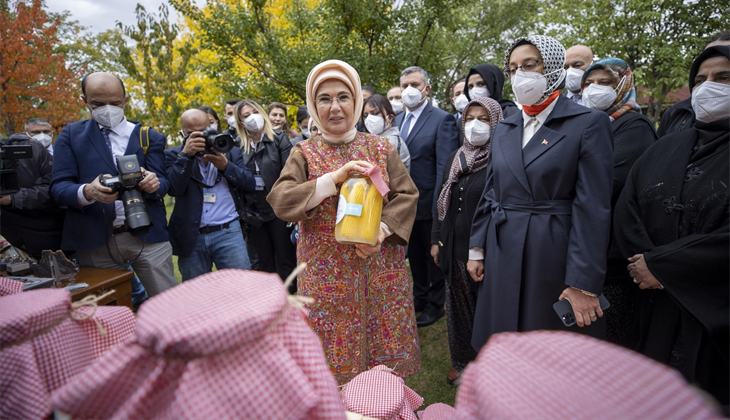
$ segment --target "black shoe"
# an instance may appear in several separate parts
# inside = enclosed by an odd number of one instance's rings
[[[443,307],[437,307],[429,304],[423,312],[416,318],[417,327],[425,327],[433,324],[445,315],[445,311]]]
[[[426,309],[427,305],[427,303],[426,302],[422,302],[414,301],[414,311],[417,312],[422,312]]]

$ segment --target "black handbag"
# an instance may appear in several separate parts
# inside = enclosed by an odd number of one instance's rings
[[[251,210],[248,206],[244,205],[242,210],[241,219],[247,224],[252,227],[259,228],[263,225],[264,221],[262,217],[257,211]]]

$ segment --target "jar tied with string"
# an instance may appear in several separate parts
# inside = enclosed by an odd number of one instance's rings
[[[370,176],[365,174],[353,173],[347,179],[341,187],[338,206],[335,231],[335,237],[338,242],[348,244],[354,244],[358,243],[367,244],[372,246],[377,244],[379,238],[383,201],[383,195],[376,186]],[[379,169],[376,174],[380,182],[384,185]]]

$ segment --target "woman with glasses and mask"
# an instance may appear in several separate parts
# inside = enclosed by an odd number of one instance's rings
[[[613,170],[612,136],[609,117],[604,113],[581,106],[559,95],[564,83],[565,48],[556,40],[546,36],[531,36],[517,39],[509,48],[505,56],[505,73],[511,80],[516,99],[523,107],[522,112],[505,119],[496,128],[492,138],[486,185],[474,218],[467,269],[474,280],[480,283],[472,339],[474,350],[479,350],[492,334],[505,331],[568,330],[603,338],[605,331],[599,299],[606,274],[606,257],[610,228],[610,205]],[[553,303],[566,298],[571,305],[577,326],[566,327],[553,308]]]
[[[502,111],[499,103],[491,98],[481,97],[468,103],[463,111],[463,123],[461,128],[465,136],[466,140],[462,146],[451,154],[446,162],[437,202],[437,214],[433,221],[431,239],[431,254],[436,265],[440,267],[445,276],[446,301],[445,302],[449,345],[452,367],[447,376],[447,382],[453,385],[459,385],[461,375],[467,364],[476,358],[477,352],[471,347],[471,341],[478,288],[478,284],[471,279],[466,268],[469,255],[469,239],[473,218],[486,183],[486,170],[490,148],[491,137],[498,123],[503,120]]]
[[[345,384],[359,373],[378,365],[386,365],[402,377],[413,375],[420,369],[421,358],[410,284],[404,252],[415,216],[418,191],[395,149],[386,138],[367,133],[359,133],[355,128],[363,107],[360,78],[356,70],[346,63],[338,60],[329,60],[318,65],[309,73],[306,86],[307,104],[311,120],[319,129],[321,136],[296,144],[289,160],[268,198],[277,215],[287,221],[300,223],[297,251],[298,262],[309,264],[298,277],[299,295],[314,297],[314,302],[307,305],[309,322],[315,332],[320,336],[331,371],[339,384]],[[374,166],[378,167],[390,191],[385,195],[378,243],[374,246],[337,243],[334,232],[337,219],[340,188],[350,173],[364,173]]]
[[[363,110],[362,119],[366,128],[369,133],[386,137],[397,151],[408,172],[410,173],[410,154],[406,145],[400,135],[400,129],[392,124],[395,117],[391,104],[386,97],[376,94],[365,100]]]
[[[289,157],[292,146],[287,136],[279,131],[275,131],[271,122],[260,105],[252,100],[241,100],[234,108],[235,123],[241,141],[240,145],[244,163],[255,175],[256,183],[256,192],[244,194],[244,203],[250,212],[243,218],[249,226],[249,244],[253,245],[258,261],[258,270],[266,272],[277,273],[284,280],[295,268],[296,260],[295,249],[290,239],[290,232],[284,221],[277,217],[266,199],[273,186],[278,179]]]
[[[630,169],[639,157],[657,138],[652,122],[641,114],[641,110],[636,101],[636,93],[633,74],[626,61],[616,58],[605,58],[597,61],[587,68],[582,77],[582,98],[584,106],[604,112],[609,116],[614,138],[614,168],[613,185],[611,199],[612,211],[623,188]],[[606,311],[606,339],[617,344],[623,344],[631,320],[637,295],[637,290],[626,270],[626,263],[615,248],[612,234],[609,249],[607,267],[607,275],[604,287],[604,294],[612,306]]]
[[[730,367],[728,363],[730,327],[728,267],[730,263],[730,231],[728,190],[730,151],[730,46],[712,46],[700,53],[691,67],[689,81],[692,106],[697,118],[692,128],[665,135],[646,150],[633,165],[615,208],[614,231],[616,244],[624,259],[625,266],[639,294],[634,324],[627,337],[627,346],[680,371],[690,383],[696,383],[719,400],[727,416],[730,391]]]

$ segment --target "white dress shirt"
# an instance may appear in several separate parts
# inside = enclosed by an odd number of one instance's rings
[[[583,105],[582,94],[582,92],[574,93],[570,92],[572,91],[567,90],[566,93],[567,98],[571,99],[579,105]]]
[[[114,157],[123,156],[128,146],[129,140],[135,126],[132,122],[128,122],[125,117],[121,122],[111,129],[109,136],[112,148],[112,153]],[[116,200],[115,205],[116,217],[112,225],[116,228],[123,225],[125,220],[123,204],[121,200]],[[77,198],[80,205],[85,206],[93,204],[96,200],[86,200],[83,193],[83,189],[88,184],[83,184],[77,191]],[[100,132],[104,127],[98,125]],[[101,134],[103,139],[103,133],[99,133]],[[116,166],[116,161],[113,162]]]
[[[523,108],[522,112],[523,116],[523,127],[522,148],[524,148],[537,131],[544,123],[560,98],[558,97],[541,112],[534,117],[527,114]]]
[[[409,114],[413,114],[413,118],[411,120],[410,126],[407,131],[409,139],[411,134],[411,131],[418,119],[422,113],[429,99],[426,99],[420,106],[413,111],[409,111],[406,107],[406,109],[403,121],[404,123],[407,119]],[[401,133],[405,132],[404,127],[400,127],[400,131]]]

